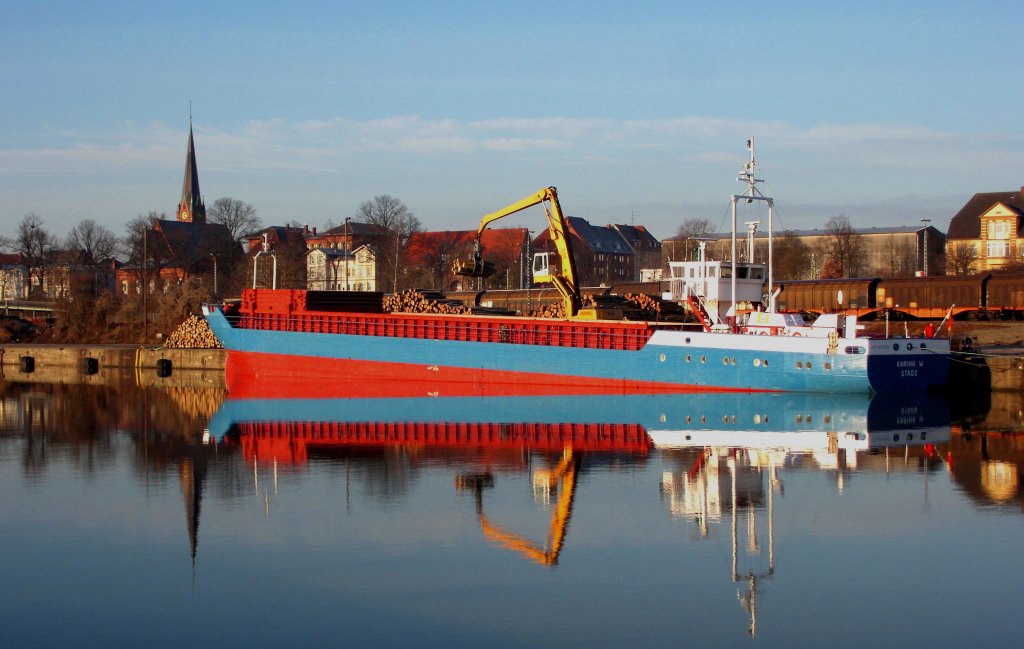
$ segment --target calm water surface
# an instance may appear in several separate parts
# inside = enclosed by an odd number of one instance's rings
[[[428,647],[619,646],[1017,646],[1019,633],[1024,522],[1019,478],[1024,449],[1019,395],[955,403],[935,399],[874,401],[859,397],[735,396],[294,400],[232,400],[218,387],[30,384],[0,381],[0,590],[2,646],[424,646]]]

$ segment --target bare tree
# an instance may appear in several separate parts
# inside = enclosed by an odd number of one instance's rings
[[[975,244],[970,241],[957,241],[950,246],[947,246],[947,262],[952,273],[956,275],[971,274],[977,271],[977,266],[979,259],[979,253]]]
[[[88,294],[95,295],[97,291],[111,284],[113,269],[111,262],[118,245],[117,238],[110,230],[90,219],[83,220],[71,230],[65,240],[65,246],[73,259],[87,268],[90,280],[85,286],[77,287]]]
[[[391,291],[399,290],[402,261],[411,236],[420,230],[420,222],[402,201],[389,195],[379,195],[361,204],[357,212],[356,219],[375,226],[370,242],[378,252],[378,259],[382,262],[382,269],[387,271]]]
[[[224,225],[229,231],[233,239],[240,241],[247,235],[261,229],[262,225],[261,220],[257,215],[256,208],[245,202],[228,197],[224,197],[216,200],[208,210],[207,215],[210,222]]]
[[[65,242],[65,247],[81,253],[86,264],[93,265],[107,260],[112,257],[117,247],[117,240],[115,236],[110,230],[90,219],[82,221],[69,232]]]
[[[785,231],[773,237],[773,277],[775,281],[811,278],[811,247],[792,231]],[[767,244],[762,244],[765,249]]]
[[[822,252],[825,258],[825,266],[830,275],[840,277],[856,277],[864,272],[866,261],[866,247],[863,237],[855,233],[848,217],[843,214],[832,216],[825,224],[826,236],[821,240]]]
[[[144,215],[139,214],[128,222],[125,227],[125,235],[119,242],[118,253],[128,260],[139,262],[142,257],[143,241],[144,233],[153,228],[156,220],[161,219],[166,219],[167,214],[151,211]]]
[[[678,227],[674,238],[683,249],[677,250],[673,244],[672,256],[674,261],[689,261],[697,258],[697,240],[714,233],[712,221],[705,218],[688,218]]]
[[[15,242],[16,252],[20,253],[23,261],[29,273],[30,294],[39,293],[43,290],[44,276],[50,256],[55,247],[55,239],[43,226],[44,222],[42,218],[33,212],[24,216],[18,227],[17,237]]]

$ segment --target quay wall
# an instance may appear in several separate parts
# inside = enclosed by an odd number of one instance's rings
[[[116,383],[128,380],[141,384],[161,384],[174,377],[173,383],[180,385],[184,382],[198,386],[224,387],[223,371],[227,355],[224,349],[170,349],[157,346],[131,345],[56,345],[0,344],[0,375],[6,380],[26,380],[63,383]]]
[[[1024,391],[1024,357],[1017,355],[988,355],[986,359],[991,377],[991,390],[996,391]]]

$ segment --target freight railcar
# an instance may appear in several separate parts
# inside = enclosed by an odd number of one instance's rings
[[[954,316],[961,313],[974,312],[984,307],[984,285],[988,275],[966,275],[962,276],[939,276],[880,279],[876,289],[876,303],[878,307],[904,313],[912,317],[931,319],[944,317],[952,306],[954,310]]]
[[[1005,319],[1013,318],[1019,320],[1024,319],[1024,272],[1006,272],[1004,273],[994,273],[988,276],[985,283],[983,307],[987,315],[993,315]]]
[[[843,312],[861,315],[876,309],[876,287],[880,280],[876,278],[841,278],[837,279],[805,280],[793,280],[780,282],[781,291],[777,299],[777,307],[781,310],[796,312],[825,313]]]

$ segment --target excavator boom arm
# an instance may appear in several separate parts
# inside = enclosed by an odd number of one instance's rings
[[[457,262],[454,269],[456,273],[472,276],[483,276],[487,274],[487,263],[482,261],[480,242],[483,231],[493,222],[544,202],[549,202],[550,206],[546,211],[550,238],[554,244],[561,262],[560,274],[554,277],[538,278],[538,281],[544,281],[554,284],[562,295],[565,305],[566,317],[574,317],[579,311],[582,301],[579,291],[576,266],[569,239],[568,224],[561,210],[555,187],[546,187],[535,193],[483,217],[477,229],[474,254],[474,259],[471,263]]]

